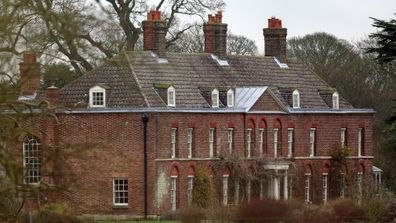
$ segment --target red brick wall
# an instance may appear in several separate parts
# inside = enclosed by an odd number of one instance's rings
[[[357,130],[360,126],[365,128],[365,155],[372,155],[372,127],[373,116],[369,114],[365,115],[347,114],[341,115],[331,114],[270,115],[169,113],[150,113],[149,117],[148,128],[149,193],[148,197],[149,213],[162,213],[170,209],[169,193],[169,179],[173,166],[178,167],[178,197],[179,207],[185,207],[187,203],[187,177],[195,166],[210,166],[216,161],[209,158],[209,128],[216,128],[215,147],[226,157],[227,145],[227,128],[234,127],[234,147],[233,154],[237,157],[241,158],[245,157],[245,146],[246,128],[254,128],[252,153],[255,159],[258,155],[258,129],[265,127],[267,131],[267,148],[265,158],[256,160],[266,161],[273,159],[273,129],[276,122],[280,123],[281,156],[280,160],[287,161],[294,161],[293,166],[296,172],[304,169],[304,159],[285,159],[287,152],[287,127],[294,127],[294,157],[309,157],[309,128],[316,127],[316,140],[317,156],[329,156],[330,150],[338,146],[341,126],[348,128],[347,144],[352,148],[353,155],[357,155]],[[141,119],[142,113],[115,113],[113,114],[63,114],[58,116],[63,125],[58,125],[53,129],[48,126],[48,131],[53,133],[53,137],[48,136],[46,141],[54,139],[60,150],[60,157],[55,168],[59,177],[55,178],[57,183],[67,186],[68,190],[61,193],[57,199],[64,201],[79,214],[143,214],[143,124]],[[129,183],[129,208],[113,208],[112,201],[112,179],[118,177],[127,178]],[[372,159],[366,158],[361,160],[355,159],[351,160],[347,170],[354,174],[362,161],[367,174],[371,173]],[[178,159],[171,159],[170,131],[173,126],[178,128],[177,140],[179,153]],[[194,154],[192,159],[188,159],[187,140],[187,128],[194,128],[193,141]],[[314,165],[313,174],[320,175],[325,158],[318,160],[308,158]],[[321,199],[319,179],[315,184],[317,192],[314,196],[317,201]],[[162,185],[161,195],[157,188]],[[297,187],[296,196],[301,196]]]

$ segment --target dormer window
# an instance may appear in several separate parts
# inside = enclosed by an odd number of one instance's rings
[[[176,105],[176,99],[175,88],[172,86],[170,86],[167,91],[167,98],[168,106],[175,107]]]
[[[293,108],[300,108],[300,94],[298,90],[297,89],[293,91],[292,96],[292,104]]]
[[[234,105],[234,91],[231,89],[230,88],[227,92],[227,107],[233,107]]]
[[[212,100],[212,107],[214,108],[218,108],[219,106],[219,91],[216,89],[215,88],[212,92],[211,96]]]
[[[106,105],[106,89],[100,86],[95,86],[89,89],[89,103],[90,107],[105,107]]]
[[[339,109],[339,96],[338,92],[334,92],[332,95],[332,101],[333,109]]]

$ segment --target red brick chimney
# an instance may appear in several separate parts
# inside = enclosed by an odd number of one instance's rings
[[[59,102],[59,97],[60,89],[58,87],[54,86],[51,86],[46,89],[46,97],[49,102],[53,105],[54,104],[58,104]]]
[[[286,42],[287,30],[286,28],[282,28],[282,22],[281,20],[274,17],[268,19],[268,28],[263,28],[264,40],[265,56],[273,56],[277,58],[280,62],[285,63],[286,63]]]
[[[225,57],[227,53],[227,24],[223,23],[222,22],[222,12],[220,11],[215,15],[214,16],[210,14],[208,16],[208,21],[204,24],[205,46],[205,52],[207,53],[211,53],[215,54],[221,58]]]
[[[165,46],[166,26],[166,22],[162,20],[161,19],[161,12],[156,10],[151,10],[147,15],[147,20],[143,21],[143,42],[144,44],[143,49],[146,51],[152,51],[158,55],[160,56],[164,56],[165,54]]]
[[[21,92],[20,94],[24,96],[30,95],[34,95],[40,88],[40,65],[37,61],[37,55],[33,52],[25,52],[23,56],[23,62],[19,63],[20,69]]]

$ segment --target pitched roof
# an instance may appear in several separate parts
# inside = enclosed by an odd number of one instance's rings
[[[161,90],[155,87],[157,83],[171,85],[176,89],[176,104],[178,108],[208,108],[208,100],[203,94],[202,89],[219,89],[220,93],[224,89],[246,87],[251,89],[255,87],[263,89],[266,85],[277,99],[289,108],[290,106],[281,95],[281,89],[290,88],[295,88],[299,90],[301,97],[301,109],[328,109],[329,107],[318,93],[319,89],[327,89],[331,87],[305,67],[302,63],[295,60],[288,60],[288,68],[281,68],[273,57],[231,56],[227,57],[228,65],[220,64],[210,54],[204,53],[191,54],[175,53],[167,53],[165,57],[160,59],[148,51],[136,51],[125,53],[107,62],[61,89],[61,99],[67,104],[74,104],[80,102],[88,103],[88,96],[89,88],[100,83],[105,83],[110,87],[107,104],[109,108],[125,107],[168,107]],[[349,103],[340,97],[340,108],[353,108]]]

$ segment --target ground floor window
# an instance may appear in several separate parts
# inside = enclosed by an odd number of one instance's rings
[[[328,176],[327,174],[323,174],[322,179],[323,177],[323,203],[327,203],[328,197]]]
[[[192,176],[188,176],[187,181],[188,185],[187,186],[187,192],[188,200],[188,204],[190,207],[192,203],[192,199],[193,183],[194,177]]]
[[[113,179],[113,204],[116,205],[128,205],[128,180],[124,178],[116,178],[118,179]]]
[[[223,183],[222,187],[223,185],[222,196],[223,194],[222,199],[223,197],[222,202],[224,206],[225,204],[225,207],[228,203],[228,180],[229,176],[227,175],[223,175]]]
[[[309,174],[305,174],[305,180],[304,193],[304,197],[305,203],[310,203],[310,181],[311,175]]]
[[[177,207],[177,178],[176,176],[172,176],[171,179],[170,193],[171,195],[171,210],[175,211]]]

